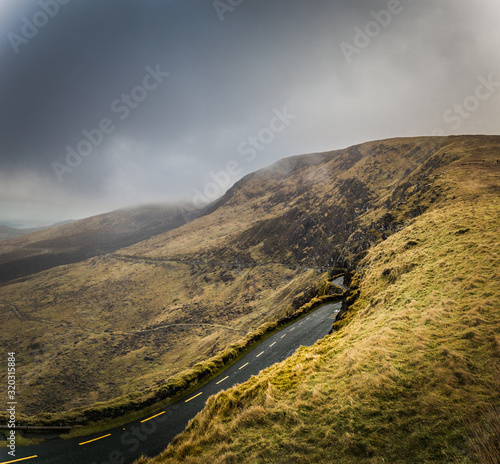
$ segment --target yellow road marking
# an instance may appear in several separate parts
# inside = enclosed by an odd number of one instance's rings
[[[196,395],[192,397],[187,400],[185,400],[186,403],[201,395],[203,393],[201,392]]]
[[[17,459],[18,460],[7,461],[0,463],[1,464],[8,464],[16,462],[18,462],[31,459],[36,458],[39,456],[37,455],[33,455],[33,456]]]
[[[111,436],[111,434],[108,434],[103,436],[84,442],[78,444],[81,445],[82,445],[90,443],[107,437]]]
[[[240,370],[247,366],[249,363],[246,363],[246,364],[240,367],[239,370]]]
[[[293,327],[290,331],[290,332],[294,330],[295,330],[296,327]]]
[[[162,411],[164,412],[161,412],[153,416],[148,418],[141,421],[139,422],[143,423],[148,421],[161,415],[166,413],[166,411]]]
[[[276,342],[273,343],[269,346],[270,348],[276,344]]]
[[[263,350],[262,352],[257,355],[256,358],[260,357],[264,352]]]
[[[281,339],[285,337],[287,335],[285,334],[281,336]]]
[[[215,384],[217,385],[221,383],[229,377],[230,376],[227,376],[221,380]]]

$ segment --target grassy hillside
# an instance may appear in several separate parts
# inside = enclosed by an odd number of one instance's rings
[[[394,233],[403,233],[408,226],[436,209],[459,204],[467,186],[479,200],[485,196],[481,187],[496,188],[500,137],[441,137],[385,140],[327,153],[291,157],[242,179],[198,219],[106,256],[94,257],[78,263],[58,267],[0,286],[1,347],[19,352],[19,377],[23,383],[19,409],[30,422],[52,420],[77,422],[117,414],[172,391],[179,381],[171,378],[198,369],[196,365],[232,346],[263,326],[292,313],[314,296],[328,291],[325,271],[341,265],[353,269],[372,246],[382,243]],[[389,279],[400,271],[394,266],[383,277]],[[78,410],[61,413],[76,408],[95,408],[88,414]],[[466,172],[471,169],[478,173],[476,180]]]
[[[440,196],[424,212],[386,240],[372,247],[356,267],[349,309],[336,325],[336,332],[308,348],[302,348],[289,359],[266,370],[246,383],[210,398],[206,407],[164,453],[156,459],[144,459],[139,463],[290,463],[457,463],[499,462],[498,445],[500,437],[500,276],[499,263],[500,197],[500,139],[476,139],[476,147],[469,146],[460,160],[436,169],[427,180],[430,199]],[[465,147],[456,145],[452,147],[456,154]],[[414,206],[402,203],[399,209],[404,210]]]

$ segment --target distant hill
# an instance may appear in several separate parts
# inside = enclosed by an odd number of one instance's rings
[[[74,222],[73,220],[68,220],[49,225],[50,226],[25,228],[15,227],[11,225],[6,225],[0,224],[0,241],[7,240],[15,238],[32,233],[47,229],[53,228]]]
[[[0,225],[0,241],[6,240],[19,237],[23,235],[41,230],[41,228],[33,228],[23,229],[11,227],[3,225]]]
[[[158,209],[142,217],[139,212],[114,213],[59,228],[22,237],[8,242],[18,259],[32,247],[52,253],[97,250],[99,254],[76,263],[58,266],[0,286],[1,346],[27,354],[18,370],[25,383],[18,408],[33,420],[64,419],[76,421],[78,407],[97,408],[85,417],[97,418],[134,407],[141,398],[173,385],[171,379],[227,348],[266,323],[294,313],[304,303],[331,290],[327,281],[342,267],[353,277],[353,292],[343,307],[347,312],[337,338],[329,338],[321,348],[301,352],[247,393],[240,392],[202,415],[201,433],[183,436],[180,448],[173,448],[166,462],[180,462],[193,444],[192,462],[210,462],[223,451],[205,432],[213,430],[226,440],[228,462],[259,462],[263,448],[272,462],[281,462],[280,452],[290,461],[304,462],[311,449],[319,450],[312,462],[334,462],[328,443],[345,453],[339,462],[373,462],[374,456],[383,455],[385,462],[425,462],[442,448],[455,446],[458,435],[442,436],[448,430],[460,430],[458,415],[483,408],[485,399],[496,398],[492,389],[493,367],[498,365],[498,313],[497,269],[493,266],[497,252],[500,136],[458,136],[403,138],[371,142],[336,151],[291,157],[243,178],[199,217],[187,222],[171,211],[145,233],[130,230],[138,213],[136,231],[161,215]],[[414,440],[422,452],[412,461],[409,447],[399,460],[393,458]],[[411,419],[422,401],[427,409],[419,416],[418,429],[412,432]],[[122,230],[136,241],[132,245],[115,240]],[[316,424],[322,424],[312,443],[307,440]],[[292,434],[280,445],[279,433]],[[239,439],[250,454],[242,456]],[[397,395],[410,388],[402,403]],[[404,442],[399,434],[405,430],[410,439]],[[388,420],[369,424],[380,415]],[[330,413],[325,419],[321,413],[328,405]],[[322,383],[315,389],[316,372]],[[372,377],[379,365],[381,377]],[[258,432],[245,434],[251,425]],[[336,368],[346,375],[336,377]]]
[[[0,283],[26,276],[57,266],[81,261],[91,257],[108,253],[180,226],[193,217],[196,213],[180,206],[161,205],[151,205],[136,208],[120,210],[77,221],[67,221],[47,228],[22,230],[7,228],[5,233],[16,234],[18,238],[13,238],[0,242]],[[0,228],[0,233],[5,229]]]

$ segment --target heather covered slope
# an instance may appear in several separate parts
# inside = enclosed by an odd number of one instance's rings
[[[293,157],[250,175],[240,181],[204,215],[184,225],[113,253],[45,271],[0,287],[0,315],[3,327],[1,345],[6,349],[15,346],[20,355],[19,374],[23,380],[20,410],[33,419],[57,418],[59,413],[75,407],[91,407],[101,401],[92,417],[99,417],[108,402],[121,398],[113,408],[120,413],[130,405],[171,385],[170,377],[180,374],[235,343],[264,324],[290,314],[318,293],[327,292],[325,272],[336,266],[354,267],[370,247],[401,231],[424,213],[459,202],[466,181],[479,199],[488,188],[495,194],[500,138],[471,136],[384,140],[327,153]],[[477,180],[467,175],[462,179],[451,176],[453,172],[462,173],[470,169],[478,173]]]
[[[337,331],[309,348],[303,348],[287,360],[268,369],[248,382],[209,399],[205,409],[161,456],[140,463],[300,463],[487,463],[499,462],[498,444],[500,428],[500,307],[499,232],[500,228],[499,165],[500,152],[497,138],[494,144],[469,145],[460,161],[436,169],[427,180],[431,196],[444,192],[438,201],[427,205],[427,211],[408,222],[401,230],[372,248],[356,267],[349,310],[336,326]]]

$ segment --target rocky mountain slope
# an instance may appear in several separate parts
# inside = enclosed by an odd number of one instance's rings
[[[353,271],[370,249],[394,234],[403,232],[423,215],[472,193],[463,191],[463,186],[471,182],[476,196],[497,193],[500,138],[483,136],[394,139],[368,143],[343,150],[288,158],[242,179],[197,219],[126,248],[77,263],[53,268],[3,285],[0,290],[3,347],[21,352],[19,370],[24,383],[20,409],[33,419],[54,416],[65,410],[126,397],[129,402],[169,383],[169,378],[191,368],[269,322],[290,314],[312,297],[330,291],[324,284],[330,273],[340,266]],[[477,180],[455,178],[450,173],[471,168],[481,173]],[[389,279],[400,271],[391,268],[383,275]]]

